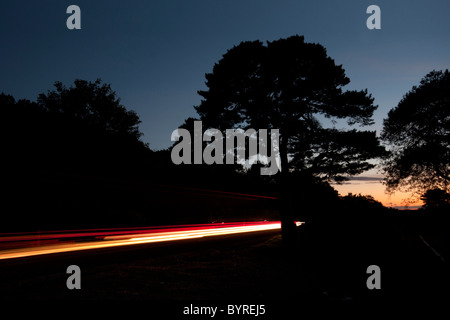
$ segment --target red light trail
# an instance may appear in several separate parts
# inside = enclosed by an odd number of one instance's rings
[[[244,222],[222,223],[191,225],[183,225],[156,227],[139,228],[117,229],[99,229],[54,231],[45,233],[12,233],[0,235],[0,260],[74,251],[133,245],[140,244],[180,240],[205,237],[280,229],[282,224],[278,221],[266,221],[262,222]]]

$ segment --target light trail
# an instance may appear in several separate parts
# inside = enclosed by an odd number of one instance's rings
[[[53,232],[45,234],[39,234],[35,233],[29,234],[8,234],[0,237],[0,249],[4,243],[10,246],[18,243],[22,245],[29,243],[35,246],[30,246],[19,248],[0,250],[0,255],[0,260],[66,252],[95,249],[159,242],[181,240],[214,236],[281,229],[281,224],[279,221],[263,222],[245,222],[192,225],[186,225],[158,227],[123,229],[107,229],[85,230],[78,230],[66,232]],[[57,241],[70,239],[73,241],[86,239],[87,237],[95,241],[55,243]],[[38,245],[34,245],[37,241],[50,242],[50,244]]]

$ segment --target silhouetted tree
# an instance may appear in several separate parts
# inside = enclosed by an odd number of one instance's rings
[[[439,189],[429,189],[431,190],[428,190],[422,195],[421,199],[424,203],[424,209],[433,210],[450,209],[450,194],[443,190]]]
[[[138,169],[145,157],[150,151],[147,145],[140,140],[142,134],[139,130],[139,117],[135,112],[124,107],[115,93],[111,88],[109,84],[105,84],[99,79],[94,82],[76,79],[73,86],[68,88],[60,82],[55,82],[55,89],[38,95],[37,105],[45,112],[50,129],[46,138],[49,142],[49,153],[57,154],[61,161],[52,164],[53,168],[59,166],[62,161],[72,165],[72,170],[79,168],[90,171],[103,171],[115,168],[116,173],[121,171]]]
[[[330,178],[342,178],[342,175],[360,173],[374,166],[365,160],[379,156],[381,150],[374,132],[347,131],[324,128],[316,116],[322,115],[328,118],[346,119],[349,124],[369,125],[373,123],[371,118],[375,109],[372,96],[365,91],[345,91],[341,89],[351,81],[345,75],[344,69],[328,56],[324,47],[318,44],[306,43],[301,35],[288,38],[270,42],[265,47],[261,41],[244,42],[230,49],[214,67],[212,73],[206,75],[208,91],[198,91],[204,99],[196,109],[205,126],[224,130],[228,128],[274,128],[280,130],[280,148],[282,173],[292,170],[307,170],[316,175],[324,174]],[[294,159],[288,161],[289,156]]]
[[[13,96],[0,93],[0,134],[2,155],[2,159],[4,163],[5,174],[17,174],[13,168],[21,168],[22,170],[28,166],[32,166],[35,161],[39,161],[38,151],[44,151],[35,147],[45,141],[41,133],[48,129],[45,112],[34,102],[25,99],[16,101]]]
[[[195,107],[205,127],[210,127],[222,130],[234,128],[279,129],[280,137],[281,175],[282,194],[286,195],[293,181],[288,181],[289,172],[296,171],[324,179],[344,180],[346,175],[358,174],[375,166],[367,160],[380,156],[384,150],[379,144],[374,132],[325,128],[319,120],[319,115],[332,119],[345,119],[349,125],[369,125],[373,123],[371,118],[376,107],[373,103],[374,99],[367,91],[343,91],[343,87],[347,85],[350,81],[341,65],[336,65],[333,59],[328,56],[325,48],[319,44],[306,43],[303,36],[294,36],[270,42],[265,45],[261,41],[243,42],[227,51],[219,62],[215,64],[212,73],[206,74],[206,82],[207,90],[198,92],[203,98],[200,105]],[[287,217],[284,225],[293,225]],[[284,213],[288,212],[289,208],[281,208]]]
[[[126,109],[120,102],[120,100],[109,84],[102,84],[102,80],[98,79],[94,82],[78,79],[74,81],[74,86],[67,88],[60,82],[55,82],[55,86],[56,90],[50,91],[46,94],[39,94],[37,102],[42,108],[50,113],[54,113],[61,114],[72,119],[77,119],[87,124],[101,128],[106,131],[112,133],[116,133],[129,135],[137,139],[142,135],[139,130],[139,125],[140,121],[138,116],[134,111]]]
[[[419,194],[423,194],[426,190],[437,188],[448,191],[450,187],[450,72],[446,71],[433,71],[427,74],[420,82],[420,86],[415,86],[402,99],[397,106],[388,113],[388,117],[384,121],[384,126],[382,134],[382,139],[391,145],[391,155],[385,163],[386,183],[389,190],[393,190],[405,188],[415,191]]]
[[[141,134],[139,130],[140,119],[135,112],[127,109],[121,104],[120,100],[108,84],[103,84],[100,79],[93,82],[82,80],[75,80],[74,86],[67,88],[60,82],[55,82],[55,89],[39,95],[36,103],[25,100],[16,101],[12,96],[1,94],[0,99],[2,126],[2,139],[5,158],[10,158],[12,163],[18,168],[22,162],[22,171],[27,167],[55,171],[62,168],[66,168],[73,173],[78,168],[85,168],[93,167],[93,170],[115,166],[126,160],[138,161],[140,154],[148,155],[150,151],[147,145],[140,140]]]
[[[0,132],[2,159],[5,164],[2,168],[2,177],[9,190],[3,194],[2,205],[8,208],[6,215],[2,215],[2,230],[11,230],[86,226],[96,226],[129,222],[134,224],[137,219],[133,209],[138,205],[136,191],[131,190],[129,185],[118,182],[127,179],[142,178],[151,174],[152,152],[140,139],[141,134],[138,128],[140,122],[136,113],[125,108],[109,85],[102,84],[100,80],[93,82],[76,80],[73,87],[67,88],[57,81],[55,85],[56,89],[45,94],[40,94],[36,103],[25,100],[16,100],[10,95],[0,94]]]

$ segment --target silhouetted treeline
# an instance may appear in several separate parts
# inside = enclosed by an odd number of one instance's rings
[[[7,187],[3,194],[1,231],[89,227],[112,227],[180,223],[196,223],[250,219],[279,219],[280,198],[283,191],[283,206],[295,220],[308,221],[308,226],[322,221],[336,222],[366,217],[370,212],[383,211],[382,206],[373,201],[371,208],[367,208],[366,198],[360,203],[351,197],[340,198],[335,190],[326,182],[308,173],[294,172],[285,180],[282,191],[275,176],[260,176],[258,163],[246,171],[239,165],[176,165],[172,163],[170,150],[153,151],[140,140],[140,133],[135,129],[139,121],[138,116],[125,110],[112,90],[98,81],[93,83],[79,80],[70,89],[57,84],[56,90],[40,95],[37,101],[15,100],[11,95],[0,94],[2,154],[6,164],[3,168],[4,183]],[[226,196],[210,191],[218,191],[274,197],[279,200],[266,199],[251,200],[235,195]]]
[[[136,129],[140,121],[136,113],[124,109],[114,91],[99,81],[91,82],[76,80],[73,87],[67,88],[56,82],[56,89],[45,94],[40,94],[36,102],[16,99],[10,95],[0,94],[1,143],[3,164],[2,173],[5,190],[2,195],[0,231],[16,231],[87,227],[111,227],[179,223],[201,223],[210,221],[227,220],[255,219],[254,213],[258,207],[260,219],[276,219],[276,201],[253,201],[221,196],[201,190],[216,190],[277,196],[269,181],[263,181],[236,171],[236,166],[217,166],[197,165],[177,166],[172,163],[169,150],[155,152],[140,140],[141,133]]]
[[[101,214],[97,204],[108,194],[108,201],[113,207],[111,191],[96,187],[87,179],[83,181],[80,177],[108,177],[112,179],[139,176],[151,153],[147,146],[140,141],[137,134],[132,129],[135,125],[137,119],[134,114],[125,112],[107,87],[99,84],[79,81],[74,88],[68,89],[60,87],[55,91],[40,95],[37,102],[22,100],[17,101],[10,95],[0,94],[2,156],[4,165],[2,172],[7,189],[3,194],[2,229],[28,229],[78,226],[78,221],[89,220],[93,225]],[[114,218],[102,217],[102,222],[107,225]],[[129,198],[126,194],[119,193],[114,197]],[[117,122],[111,129],[108,122],[113,120]],[[109,215],[113,216],[120,209],[116,207]],[[128,219],[124,214],[121,219]],[[74,177],[78,177],[76,183]]]
[[[340,230],[347,230],[349,235],[355,232],[363,237],[375,232],[380,225],[385,223],[387,209],[370,197],[349,195],[341,198],[329,183],[306,171],[293,172],[283,180],[283,189],[275,176],[260,176],[258,163],[246,171],[239,165],[174,165],[169,150],[153,151],[139,139],[141,135],[137,127],[140,122],[138,115],[125,108],[111,88],[100,81],[92,82],[78,80],[69,89],[57,82],[55,90],[39,95],[37,101],[17,100],[10,95],[0,94],[2,156],[5,164],[2,172],[6,189],[3,195],[0,231],[14,231],[88,227],[112,227],[180,223],[195,223],[249,219],[279,219],[280,204],[295,220],[306,221],[304,231],[313,230],[315,235],[326,233],[327,239]],[[251,200],[244,195],[272,196],[279,200],[267,199]],[[222,191],[234,193],[227,196],[213,191]]]

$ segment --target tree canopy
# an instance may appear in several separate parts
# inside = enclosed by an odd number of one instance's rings
[[[424,203],[424,209],[435,210],[441,210],[446,209],[446,210],[450,209],[450,194],[440,189],[431,189],[429,190],[428,190],[422,195],[421,199]]]
[[[132,110],[127,110],[120,102],[120,100],[109,84],[105,84],[99,79],[93,82],[84,80],[76,79],[73,86],[68,88],[58,81],[54,85],[56,90],[51,90],[47,94],[41,93],[38,97],[38,103],[46,112],[62,114],[68,118],[79,120],[88,125],[96,127],[110,133],[125,134],[133,137],[137,139],[142,135],[139,130],[140,121],[138,115]]]
[[[139,117],[135,112],[124,107],[111,87],[99,79],[93,82],[82,80],[75,80],[73,86],[67,87],[60,82],[55,82],[55,89],[38,95],[37,102],[25,100],[16,101],[14,97],[1,93],[0,102],[3,122],[1,127],[3,144],[4,157],[9,160],[12,166],[22,172],[35,172],[39,171],[58,172],[98,173],[102,171],[106,172],[114,167],[116,172],[120,171],[125,172],[138,167],[136,161],[144,162],[145,156],[151,150],[140,140]],[[134,163],[133,167],[128,165]]]
[[[433,71],[427,74],[420,82],[420,86],[414,86],[401,100],[398,105],[389,112],[387,117],[384,121],[384,126],[381,138],[390,145],[391,155],[385,162],[385,181],[389,190],[404,189],[415,192],[420,195],[429,189],[440,189],[449,191],[450,185],[450,72],[446,71]]]
[[[128,182],[153,176],[152,168],[153,160],[151,150],[140,140],[139,119],[136,113],[125,108],[109,85],[103,83],[99,80],[92,82],[77,79],[71,87],[66,87],[56,81],[55,89],[39,95],[37,101],[17,100],[10,95],[0,93],[0,137],[3,163],[2,177],[8,189],[4,192],[1,231],[16,231],[50,229],[119,226],[123,224],[148,223],[152,218],[142,213],[148,211],[148,192],[137,183]]]
[[[325,48],[319,44],[305,42],[303,36],[293,36],[264,44],[259,41],[242,42],[225,53],[220,61],[215,64],[211,73],[206,74],[206,90],[197,92],[203,97],[200,105],[195,107],[205,127],[217,128],[223,131],[228,128],[279,129],[281,165],[282,172],[298,171],[326,179],[342,180],[347,175],[355,175],[373,167],[369,160],[380,156],[384,150],[379,144],[375,132],[327,128],[319,120],[319,115],[331,119],[345,119],[349,125],[367,126],[373,123],[372,116],[377,107],[373,104],[374,100],[367,90],[355,91],[342,90],[350,81],[341,65],[336,65],[333,59],[328,56]]]

